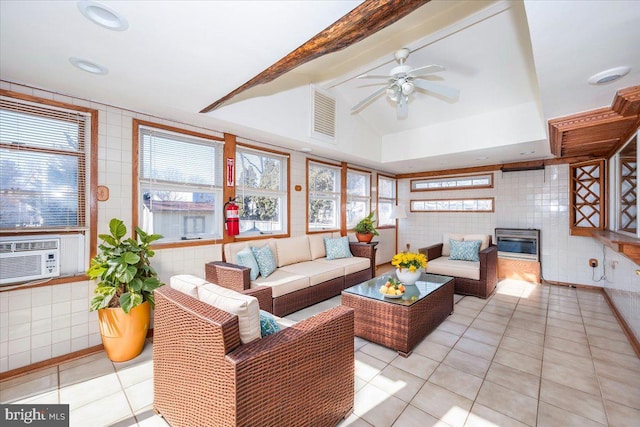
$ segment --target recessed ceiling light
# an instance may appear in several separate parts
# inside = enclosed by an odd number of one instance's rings
[[[123,31],[127,29],[129,25],[126,19],[117,12],[107,7],[92,1],[79,1],[77,4],[80,11],[86,18],[99,25],[108,29],[116,31]]]
[[[533,154],[536,152],[533,150],[529,151],[520,152],[520,155],[528,155]]]
[[[108,73],[108,69],[105,67],[90,61],[74,57],[70,57],[69,60],[71,64],[80,69],[87,72],[94,74],[104,75]]]
[[[619,79],[624,76],[630,72],[631,68],[627,66],[620,66],[622,67],[617,67],[606,70],[591,76],[588,80],[589,83],[594,85],[599,84],[604,84],[615,81]]]

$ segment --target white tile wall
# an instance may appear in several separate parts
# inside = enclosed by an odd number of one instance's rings
[[[410,243],[412,248],[418,248],[441,241],[443,232],[479,233],[494,234],[495,227],[536,228],[541,229],[541,251],[542,275],[547,280],[572,284],[604,287],[636,335],[640,339],[640,277],[634,273],[640,267],[628,259],[610,250],[592,238],[569,235],[569,169],[568,165],[547,166],[544,170],[502,173],[494,171],[494,189],[427,192],[409,192],[409,179],[399,181],[399,197],[401,201],[430,198],[495,197],[495,213],[408,213],[408,219],[400,220],[399,235],[399,245],[403,248],[405,243]],[[587,263],[590,258],[598,258],[600,266],[595,272]],[[603,274],[602,267],[607,264],[606,279],[599,280]],[[618,261],[615,270],[611,268],[611,261]]]

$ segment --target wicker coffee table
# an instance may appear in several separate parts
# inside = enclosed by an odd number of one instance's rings
[[[389,276],[395,277],[395,273],[389,273],[346,289],[342,293],[342,305],[355,309],[355,335],[398,351],[400,355],[407,357],[419,342],[453,312],[455,279],[452,277],[423,273],[416,285],[406,287],[405,293],[401,298],[393,299],[385,296],[379,292],[379,288],[386,282]]]

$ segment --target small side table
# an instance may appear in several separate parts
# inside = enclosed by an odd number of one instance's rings
[[[374,242],[349,242],[351,252],[355,256],[362,257],[370,259],[371,278],[375,277],[376,257],[376,246],[380,243],[376,241]]]

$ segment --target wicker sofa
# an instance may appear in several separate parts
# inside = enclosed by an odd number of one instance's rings
[[[274,334],[243,344],[240,337],[239,316],[217,308],[169,286],[164,286],[155,291],[156,306],[153,345],[154,375],[154,410],[175,427],[220,426],[333,426],[351,413],[354,402],[354,314],[352,309],[340,306],[294,324]]]
[[[331,234],[325,233],[286,238],[248,241],[226,244],[223,251],[226,262],[211,262],[206,264],[205,271],[207,281],[238,291],[242,291],[262,286],[272,288],[272,307],[269,311],[278,316],[284,316],[301,309],[340,294],[343,289],[368,280],[374,276],[375,266],[375,246],[356,242],[348,242],[352,257],[327,260],[324,242],[324,237],[331,237]],[[250,268],[238,266],[237,253],[247,247],[260,247],[269,245],[276,258],[278,267],[271,275],[250,280]]]
[[[497,283],[497,246],[492,245],[491,235],[444,233],[443,242],[419,249],[419,252],[425,254],[428,260],[427,271],[429,273],[444,275],[455,277],[455,294],[469,295],[486,298],[494,293]],[[450,259],[449,239],[461,241],[480,240],[481,244],[478,254],[479,261],[463,261]]]

